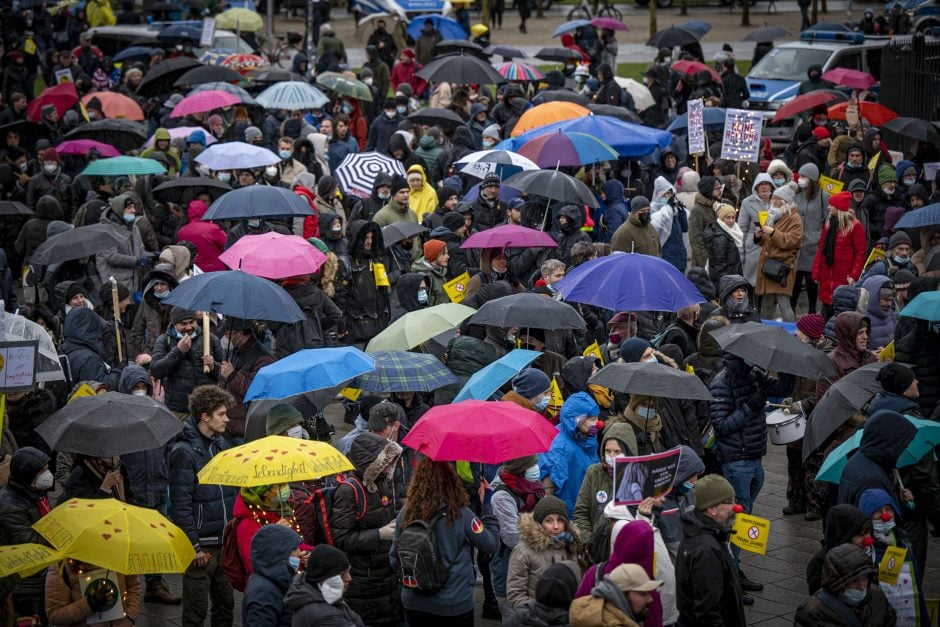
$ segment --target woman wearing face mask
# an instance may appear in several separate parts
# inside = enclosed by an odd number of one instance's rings
[[[156,250],[151,251],[147,250],[143,235],[143,228],[150,225],[148,219],[142,215],[136,196],[129,193],[122,193],[111,199],[108,211],[101,217],[101,222],[117,226],[130,234],[127,239],[113,248],[99,252],[95,257],[99,276],[106,279],[112,276],[131,293],[137,292],[146,274],[153,265]]]
[[[154,345],[157,339],[168,327],[170,323],[170,311],[172,306],[163,304],[164,301],[178,284],[172,266],[168,264],[157,264],[153,271],[148,273],[144,281],[143,298],[136,312],[132,327],[127,333],[127,350],[129,356],[150,355],[153,351]],[[149,363],[149,359],[145,359],[141,364]]]
[[[841,545],[848,543],[862,550],[871,551],[870,547],[874,544],[872,520],[853,505],[847,504],[842,504],[831,507],[827,514],[822,548],[813,556],[807,566],[806,573],[807,586],[810,594],[815,594],[822,586],[822,581],[824,565],[828,553]],[[866,556],[870,563],[870,556]]]
[[[301,550],[301,537],[293,530],[285,526],[275,524],[261,527],[252,539],[250,556],[253,570],[245,589],[243,600],[243,620],[245,624],[260,627],[290,627],[292,618],[292,611],[284,607],[284,597],[303,560]]]
[[[787,184],[774,191],[771,200],[771,205],[766,223],[754,235],[754,240],[761,245],[757,268],[757,278],[755,293],[762,296],[761,305],[761,317],[765,319],[773,319],[778,308],[784,322],[794,322],[795,318],[790,302],[796,260],[803,241],[803,224],[799,214],[796,210],[795,191],[793,184]],[[770,275],[765,272],[771,265],[771,260],[786,267],[782,275]]]
[[[771,196],[775,188],[769,174],[763,173],[757,175],[752,186],[752,194],[742,201],[737,221],[743,235],[743,275],[752,287],[756,285],[757,266],[760,253],[760,244],[754,239],[755,233],[761,229],[762,223],[770,209]]]
[[[578,392],[567,399],[562,406],[559,416],[559,432],[555,437],[548,452],[540,455],[539,459],[543,482],[547,493],[556,495],[566,503],[569,513],[573,511],[574,506],[580,487],[588,468],[599,461],[597,441],[599,405],[585,392]]]
[[[304,627],[310,625],[341,625],[345,627],[365,627],[363,620],[346,602],[343,597],[352,580],[349,561],[342,551],[327,544],[319,544],[311,551],[306,569],[303,577],[294,577],[284,598],[284,607],[293,613],[291,624],[295,627]]]
[[[850,192],[840,192],[829,197],[827,221],[821,230],[819,242],[813,262],[812,279],[819,284],[819,298],[823,305],[825,317],[830,317],[833,312],[833,294],[838,287],[853,282],[861,275],[867,251],[865,227],[858,221],[850,208],[852,199]]]
[[[240,488],[233,507],[232,516],[237,519],[236,534],[238,552],[245,571],[249,576],[253,571],[251,557],[252,539],[261,528],[271,524],[282,525],[299,533],[299,527],[294,519],[289,501],[292,492],[287,484],[279,484]]]
[[[818,182],[819,170],[815,164],[805,164],[799,170],[798,190],[795,195],[796,206],[803,223],[803,242],[797,258],[792,291],[790,299],[791,308],[796,308],[801,290],[805,284],[809,313],[816,313],[818,294],[818,283],[812,279],[812,269],[823,225],[826,220],[829,195],[821,189]]]
[[[75,458],[75,464],[55,505],[60,505],[73,498],[97,499],[114,498],[121,501],[126,501],[126,486],[128,482],[119,456],[103,458],[77,454]]]

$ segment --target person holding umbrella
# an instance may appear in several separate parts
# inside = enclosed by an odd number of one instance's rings
[[[236,402],[229,410],[226,422],[228,435],[235,438],[244,438],[245,433],[246,411],[243,398],[259,370],[275,361],[269,351],[256,338],[252,321],[228,316],[223,322],[221,332],[228,341],[229,349],[233,354],[225,358],[219,365],[218,370],[214,369],[215,362],[212,356],[204,356],[203,361],[213,369],[220,387],[232,395]]]

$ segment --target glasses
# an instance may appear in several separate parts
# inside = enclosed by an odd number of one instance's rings
[[[726,499],[720,502],[722,504],[730,505],[734,505],[735,504],[735,500],[736,499],[732,498],[730,499]]]

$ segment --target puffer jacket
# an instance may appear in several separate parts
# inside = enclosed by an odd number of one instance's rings
[[[469,335],[461,335],[450,341],[447,350],[447,367],[458,379],[458,383],[438,388],[434,393],[434,405],[449,404],[474,373],[493,362],[499,358],[496,349],[490,344]]]
[[[35,216],[26,221],[15,241],[14,250],[21,255],[24,260],[29,260],[37,247],[47,239],[47,227],[51,222],[64,219],[64,211],[59,201],[54,196],[49,195],[38,198],[35,208]]]
[[[793,375],[781,373],[777,378],[769,376],[766,371],[746,363],[739,357],[726,353],[723,357],[723,368],[712,381],[709,390],[715,400],[710,402],[710,421],[715,431],[718,453],[723,463],[744,460],[761,459],[766,453],[767,446],[765,404],[768,397],[787,397],[796,383]]]
[[[744,270],[743,275],[752,286],[756,285],[758,261],[761,248],[760,244],[755,242],[753,237],[756,231],[761,228],[759,217],[760,212],[770,211],[770,200],[763,202],[758,195],[756,189],[758,184],[767,183],[773,186],[772,180],[769,174],[762,173],[757,175],[751,187],[752,194],[743,199],[738,217],[738,223],[743,234],[744,256],[743,262]]]
[[[738,570],[732,559],[728,544],[729,532],[720,528],[716,522],[695,509],[683,516],[684,536],[679,546],[675,571],[678,609],[680,613],[677,627],[743,627],[746,623],[738,577]]]
[[[63,331],[64,340],[60,348],[61,352],[67,356],[69,369],[68,380],[74,382],[89,380],[107,382],[110,370],[101,355],[102,351],[101,336],[108,324],[92,310],[85,308],[72,309],[66,316]]]
[[[210,352],[216,364],[214,372],[204,373],[202,363],[204,339],[200,328],[195,332],[190,349],[184,354],[177,345],[181,338],[175,328],[171,326],[154,343],[149,373],[155,378],[161,380],[164,391],[164,402],[171,411],[178,412],[188,412],[188,398],[193,389],[201,385],[212,385],[216,383],[219,367],[225,356],[219,339],[210,333]]]
[[[391,312],[388,287],[380,287],[375,284],[373,264],[381,260],[384,249],[381,229],[376,222],[357,221],[349,225],[350,242],[349,253],[340,257],[334,302],[345,316],[348,341],[353,343],[367,341],[376,335],[389,324]],[[371,251],[364,251],[363,244],[367,233],[373,233],[372,247]]]
[[[836,347],[828,354],[828,358],[835,365],[837,372],[836,377],[829,379],[821,378],[817,381],[816,392],[816,398],[820,400],[827,389],[836,381],[852,371],[876,360],[875,356],[869,351],[859,351],[856,346],[855,339],[863,324],[870,329],[871,325],[869,318],[855,312],[843,312],[837,316],[834,327],[837,343]]]
[[[321,348],[327,345],[329,331],[343,326],[342,313],[339,309],[320,287],[312,282],[306,282],[285,284],[283,287],[294,300],[306,316],[307,320],[291,324],[284,323],[271,325],[275,338],[274,356],[279,359],[306,348]]]
[[[288,558],[293,550],[299,546],[302,540],[300,536],[291,529],[282,525],[275,524],[265,526],[254,535],[251,545],[250,556],[253,570],[245,588],[243,599],[243,619],[246,625],[255,625],[259,627],[290,627],[293,612],[284,606],[284,598],[295,574],[288,563]]]
[[[688,218],[688,233],[692,267],[704,267],[708,259],[708,254],[704,239],[704,230],[707,225],[715,222],[717,218],[713,206],[715,201],[696,193],[695,201]]]
[[[353,611],[343,599],[333,604],[328,604],[317,586],[307,582],[304,573],[299,573],[293,579],[283,599],[283,607],[292,613],[291,627],[308,627],[312,625],[328,627],[367,627],[360,616]]]
[[[102,284],[107,283],[111,275],[132,294],[140,290],[141,282],[145,275],[145,269],[137,265],[138,259],[144,256],[147,252],[144,242],[140,222],[148,219],[140,215],[131,225],[123,221],[123,214],[124,202],[128,198],[128,194],[120,194],[111,200],[109,210],[103,214],[101,220],[101,224],[110,224],[128,232],[129,238],[124,242],[113,248],[100,252],[96,256],[96,265]]]
[[[225,249],[226,241],[226,234],[218,224],[210,221],[202,221],[202,217],[208,209],[208,205],[204,201],[196,199],[190,202],[187,209],[188,223],[180,228],[177,234],[177,241],[189,241],[196,245],[197,253],[195,263],[202,271],[207,272],[221,271],[228,269],[218,258]]]
[[[49,508],[46,494],[35,490],[31,485],[44,466],[50,463],[50,457],[40,450],[30,447],[24,447],[17,451],[10,465],[10,474],[8,484],[0,490],[0,545],[4,546],[29,543],[48,545],[47,541],[31,526],[42,518],[41,507]],[[15,584],[17,593],[25,594],[39,594],[43,587],[44,576],[41,572],[30,577],[21,579]],[[0,591],[6,591],[13,588],[14,584],[13,580],[6,580],[0,587]]]
[[[832,303],[833,313],[831,317],[827,320],[824,331],[824,336],[833,342],[837,342],[837,337],[835,329],[835,323],[839,314],[848,311],[853,311],[864,315],[867,309],[869,299],[867,291],[863,290],[857,283],[853,285],[842,285],[836,288],[832,295]]]
[[[868,306],[866,314],[871,323],[869,334],[868,345],[869,350],[887,346],[894,338],[898,318],[893,299],[890,308],[886,311],[881,307],[879,294],[880,290],[886,283],[890,283],[893,288],[893,283],[889,277],[882,275],[877,275],[868,278],[862,284],[862,288],[866,290],[869,295]]]
[[[128,502],[147,508],[160,508],[166,503],[168,484],[168,472],[164,447],[121,455],[122,466],[128,480]],[[128,365],[122,370],[119,385],[119,391],[124,394],[131,394],[134,386],[144,382],[147,386],[147,395],[151,396],[153,391],[150,376],[142,366]]]
[[[940,371],[940,360],[936,359],[940,351],[940,331],[933,329],[927,321],[916,319],[906,319],[914,322],[910,326],[897,328],[898,336],[896,342],[896,358],[899,362],[911,365],[919,382],[920,395],[918,401],[922,415],[935,418],[940,418]]]
[[[614,179],[603,182],[602,189],[606,197],[607,206],[602,218],[603,230],[602,229],[603,240],[609,243],[613,235],[624,222],[628,219],[630,211],[624,198],[624,186],[619,180]]]
[[[169,518],[185,532],[194,546],[221,546],[223,528],[231,516],[237,489],[232,487],[198,483],[196,474],[206,465],[213,456],[230,447],[228,443],[220,434],[206,439],[197,428],[197,418],[190,417],[184,424],[182,431],[178,434],[168,455],[170,508]]]
[[[826,554],[831,550],[840,545],[851,542],[853,536],[858,535],[868,523],[868,517],[853,505],[843,504],[834,506],[827,511],[826,519],[827,523],[821,548],[811,559],[807,566],[806,573],[806,578],[809,594],[815,594],[822,585],[822,575]]]
[[[611,247],[614,252],[621,252],[643,254],[658,257],[662,254],[659,236],[651,223],[641,224],[637,213],[631,213],[626,222],[618,228],[611,238]]]
[[[834,293],[842,286],[846,285],[850,276],[854,281],[861,275],[867,251],[865,232],[864,226],[859,222],[854,222],[848,233],[837,232],[832,266],[827,265],[823,251],[826,239],[830,228],[838,228],[831,219],[822,226],[812,266],[812,278],[819,283],[819,299],[825,304],[835,306]]]
[[[741,257],[741,253],[733,238],[716,222],[706,226],[703,235],[708,254],[708,269],[709,275],[717,289],[723,276],[730,275],[740,275],[744,272]]]
[[[558,433],[553,440],[549,452],[539,454],[539,463],[543,481],[547,476],[555,487],[554,495],[566,502],[570,520],[580,487],[589,466],[599,461],[596,439],[582,434],[577,430],[577,419],[581,416],[598,416],[599,408],[595,401],[586,393],[578,392],[565,400],[559,415]]]
[[[537,582],[543,573],[553,564],[568,561],[577,562],[581,546],[578,530],[569,524],[568,529],[575,538],[570,542],[557,541],[550,537],[534,519],[531,513],[521,514],[519,525],[520,541],[513,549],[509,559],[509,566],[507,578],[507,598],[512,607],[517,608],[535,599]]]
[[[366,496],[365,513],[360,519],[361,504],[357,502],[354,489],[343,483],[336,489],[330,520],[335,546],[345,553],[350,562],[353,580],[343,599],[370,625],[396,627],[400,624],[399,580],[396,573],[391,570],[389,552],[392,542],[380,539],[379,530],[397,517],[396,505],[401,495],[397,494],[395,483],[386,472],[393,467],[402,451],[399,445],[372,433],[363,433],[354,440],[348,454],[349,459],[355,466],[354,474],[363,486]]]

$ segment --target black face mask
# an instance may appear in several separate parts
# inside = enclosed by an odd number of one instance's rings
[[[645,212],[637,213],[637,218],[641,225],[645,226],[649,224],[651,219],[650,213]]]

